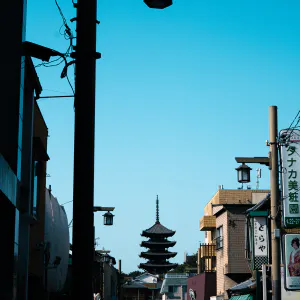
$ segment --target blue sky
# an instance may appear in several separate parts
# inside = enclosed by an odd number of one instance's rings
[[[191,254],[196,252],[200,241],[204,240],[203,233],[199,231],[199,221],[205,205],[215,193],[221,184],[227,189],[236,189],[239,185],[236,181],[236,156],[267,156],[268,150],[264,142],[269,138],[268,111],[270,105],[278,105],[279,129],[288,127],[300,108],[300,48],[299,1],[189,0],[178,0],[166,10],[150,10],[141,0],[98,0],[98,8],[97,51],[102,53],[102,59],[97,61],[95,163],[95,205],[115,206],[115,224],[111,227],[103,226],[102,214],[95,215],[96,233],[100,248],[110,249],[112,255],[122,260],[123,272],[135,271],[142,260],[138,256],[142,249],[139,245],[142,240],[141,232],[155,223],[155,198],[159,195],[161,224],[176,231],[174,238],[178,243],[172,250],[179,252],[174,262],[182,263],[185,251]],[[48,149],[49,156],[47,185],[51,184],[53,192],[61,204],[72,200],[74,119],[73,100],[69,98],[38,100],[49,130]],[[54,0],[41,1],[28,0],[27,19],[27,40],[64,52],[69,44],[59,32],[62,22]],[[65,79],[59,79],[63,65],[51,68],[39,67],[37,71],[43,88],[43,95],[71,95],[71,90]],[[68,22],[76,13],[71,0],[57,0]],[[269,188],[269,176],[267,167],[262,167],[262,177],[259,188]],[[72,220],[72,202],[65,205],[68,217]],[[252,165],[252,187],[255,188],[255,169],[260,166]],[[73,68],[69,68],[70,80],[74,83]],[[75,24],[68,23],[75,33]]]

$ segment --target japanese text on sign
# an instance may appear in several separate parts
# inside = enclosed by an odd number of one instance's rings
[[[256,217],[255,216],[253,226],[254,224],[254,255],[257,256],[268,256],[268,246],[267,227],[267,219],[264,217]]]
[[[299,193],[300,185],[300,130],[284,130],[280,132],[280,138],[285,137],[285,144],[281,146],[282,162],[282,177],[283,199],[284,208],[283,212],[284,218],[284,223],[285,227],[299,227],[300,225]]]

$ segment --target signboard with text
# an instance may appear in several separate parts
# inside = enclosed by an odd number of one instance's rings
[[[287,290],[300,290],[300,238],[300,234],[286,234],[284,237],[284,256],[285,262],[284,260],[285,272],[285,285]]]
[[[300,175],[300,130],[282,130],[280,133],[280,137],[282,141],[281,151],[282,175],[282,189],[283,211],[283,223],[285,228],[295,228],[300,227],[300,209],[299,205]]]
[[[261,269],[262,264],[267,264],[268,262],[268,239],[267,222],[267,218],[265,217],[254,217],[253,220],[253,236],[254,248],[253,246],[254,251],[253,256],[254,254],[254,269],[258,270]]]

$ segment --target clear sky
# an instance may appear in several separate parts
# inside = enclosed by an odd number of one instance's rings
[[[98,12],[97,51],[102,53],[102,59],[97,61],[95,163],[95,205],[116,207],[114,227],[103,226],[102,212],[95,215],[96,233],[100,248],[109,249],[116,260],[121,259],[124,273],[137,270],[137,265],[144,260],[138,256],[142,249],[139,245],[142,240],[141,232],[155,223],[155,198],[159,195],[161,224],[176,231],[174,238],[177,242],[173,250],[179,253],[172,261],[182,263],[185,251],[195,253],[204,236],[199,230],[199,220],[206,204],[223,183],[224,189],[237,189],[239,185],[236,180],[236,156],[267,156],[269,150],[264,143],[269,137],[268,110],[270,105],[278,105],[279,129],[288,127],[300,108],[300,44],[299,1],[189,0],[175,0],[173,6],[163,10],[151,10],[140,0],[98,0]],[[48,149],[49,156],[47,185],[51,184],[53,193],[61,204],[72,200],[74,119],[73,100],[69,98],[38,100],[49,130]],[[68,42],[59,32],[62,22],[54,0],[28,0],[27,19],[27,40],[64,52],[68,46]],[[63,65],[50,68],[38,67],[37,71],[44,90],[42,95],[71,95],[71,90],[66,80],[59,78]],[[75,34],[75,24],[68,21],[77,14],[70,0],[57,0],[69,24]],[[268,167],[262,167],[262,177],[259,188],[269,188]],[[72,220],[72,202],[65,205],[69,220]],[[255,169],[260,166],[252,165],[252,187],[255,188]],[[70,80],[74,83],[72,66],[69,70]]]

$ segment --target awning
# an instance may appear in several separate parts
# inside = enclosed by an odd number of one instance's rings
[[[249,294],[246,295],[234,296],[229,299],[231,300],[253,300],[253,296]]]

